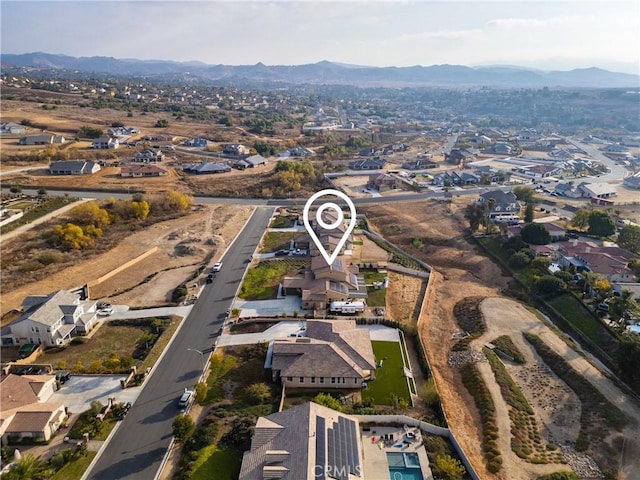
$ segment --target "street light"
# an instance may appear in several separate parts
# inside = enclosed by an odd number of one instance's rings
[[[204,362],[204,352],[201,351],[196,349],[188,348],[187,349],[188,351],[192,351],[197,353],[200,355],[201,361],[201,378],[204,377],[204,371],[205,367]]]

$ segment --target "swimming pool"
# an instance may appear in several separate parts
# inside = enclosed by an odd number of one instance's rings
[[[389,469],[390,480],[424,480],[420,467],[420,462],[417,453],[387,452],[387,458]]]

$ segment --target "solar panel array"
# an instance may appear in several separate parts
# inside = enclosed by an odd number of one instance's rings
[[[328,475],[332,478],[339,480],[347,480],[349,474],[360,476],[361,471],[358,457],[356,425],[354,421],[340,416],[338,422],[334,422],[331,428],[327,430]]]
[[[326,466],[326,425],[324,417],[316,416],[316,464],[314,470],[314,475],[316,479],[325,480]]]

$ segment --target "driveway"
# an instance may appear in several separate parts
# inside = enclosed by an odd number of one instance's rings
[[[218,340],[217,347],[253,344],[265,342],[269,342],[277,338],[284,338],[289,336],[290,334],[300,332],[306,322],[302,320],[300,321],[282,321],[263,332],[258,333],[240,334],[235,335],[227,334],[222,335]]]
[[[125,379],[126,375],[74,375],[57,391],[50,398],[49,402],[59,402],[64,404],[70,412],[77,414],[89,409],[92,401],[97,400],[106,405],[109,397],[115,397],[117,402],[130,402],[133,404],[141,391],[141,387],[131,387],[123,390],[120,383],[120,379]]]
[[[300,297],[292,295],[271,300],[251,301],[247,301],[236,299],[233,304],[232,309],[241,309],[240,318],[260,317],[264,316],[271,317],[286,315],[293,315],[296,313],[303,316],[306,311],[302,309]]]

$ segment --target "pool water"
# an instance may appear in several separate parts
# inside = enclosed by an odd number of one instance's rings
[[[390,480],[424,480],[421,472],[419,459],[417,453],[387,452],[387,459],[389,467]]]

